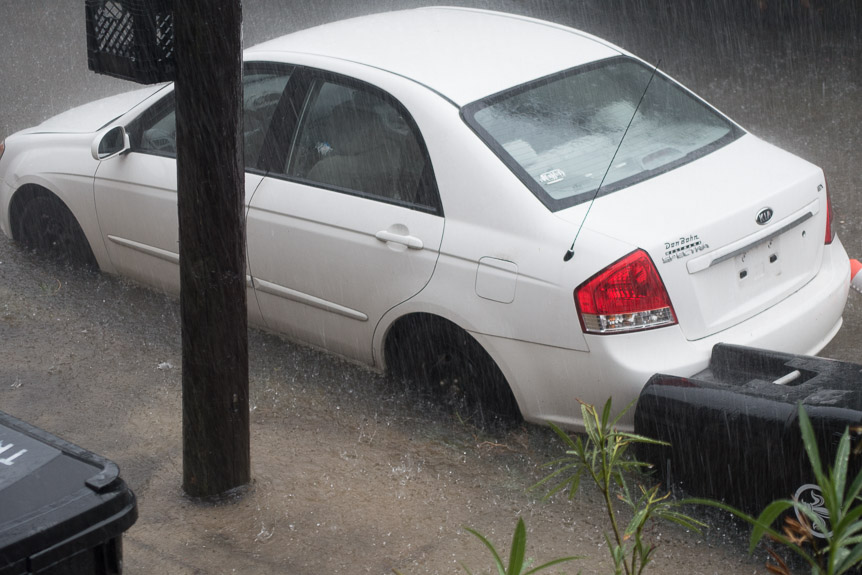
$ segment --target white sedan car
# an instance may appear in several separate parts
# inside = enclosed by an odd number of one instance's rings
[[[609,42],[563,26],[509,14],[437,7],[380,14],[319,26],[258,45],[245,51],[244,96],[249,313],[251,323],[377,368],[412,372],[422,379],[451,382],[499,411],[518,410],[525,419],[577,428],[581,425],[578,399],[600,405],[611,395],[619,408],[635,398],[653,372],[688,376],[706,367],[713,344],[724,342],[809,354],[818,352],[840,329],[850,278],[848,257],[833,231],[827,182],[821,169],[756,138],[666,75]],[[5,234],[33,248],[60,249],[96,263],[100,268],[170,292],[179,291],[173,84],[165,84],[94,102],[6,138],[0,159],[0,223]]]

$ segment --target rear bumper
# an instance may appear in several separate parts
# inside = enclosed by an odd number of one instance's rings
[[[850,278],[849,258],[838,238],[825,249],[820,273],[810,282],[791,296],[746,321],[711,336],[693,341],[686,340],[681,330],[676,326],[638,333],[607,336],[586,336],[590,351],[584,352],[474,334],[498,363],[511,385],[525,419],[536,422],[552,422],[570,428],[582,428],[579,400],[598,405],[613,397],[615,410],[621,409],[636,399],[649,378],[656,373],[683,376],[691,376],[707,367],[713,346],[718,343],[729,343],[798,354],[812,355],[818,352],[836,335],[842,324],[842,315],[848,294]],[[622,428],[632,429],[634,412],[630,410],[620,422]]]

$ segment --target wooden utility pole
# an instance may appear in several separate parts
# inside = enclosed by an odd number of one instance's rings
[[[174,4],[176,64],[177,157],[182,340],[183,424],[183,488],[189,496],[211,498],[250,482],[247,331],[242,114],[241,0],[177,0]]]

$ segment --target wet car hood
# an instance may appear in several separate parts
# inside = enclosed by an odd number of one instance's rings
[[[39,125],[25,130],[21,133],[90,133],[98,130],[166,87],[166,84],[160,84],[98,100],[72,109],[48,119]]]

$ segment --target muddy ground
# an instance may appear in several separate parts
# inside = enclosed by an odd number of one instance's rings
[[[507,551],[517,516],[524,517],[528,527],[529,555],[543,561],[568,554],[585,557],[565,573],[611,573],[604,536],[608,523],[596,491],[588,488],[572,503],[561,497],[544,503],[539,494],[525,491],[547,472],[541,466],[561,453],[561,446],[546,429],[528,425],[497,433],[482,432],[447,407],[367,370],[261,332],[251,331],[251,424],[253,485],[245,495],[215,506],[191,501],[182,494],[180,339],[177,301],[111,277],[62,267],[24,252],[5,238],[0,241],[0,409],[117,462],[139,502],[139,520],[124,536],[126,574],[250,573],[255,574],[390,573],[394,567],[406,574],[462,572],[461,561],[477,573],[491,568],[488,552],[462,526],[473,526]],[[671,525],[655,525],[649,537],[660,544],[653,573],[765,573],[761,557],[747,558],[742,532],[720,520],[702,536]]]
[[[455,410],[370,371],[257,331],[250,332],[253,484],[246,495],[216,506],[189,501],[181,492],[180,345],[177,301],[111,277],[58,266],[23,251],[4,237],[0,242],[0,409],[116,461],[139,500],[140,519],[124,536],[126,574],[248,573],[255,574],[389,573],[394,567],[406,574],[463,572],[461,562],[476,572],[491,571],[488,553],[463,527],[476,527],[506,550],[518,515],[528,522],[529,555],[543,561],[570,553],[584,557],[564,572],[611,573],[604,536],[607,523],[595,489],[586,489],[573,503],[560,498],[547,502],[525,489],[544,475],[543,464],[559,455],[562,447],[547,429],[529,425],[498,433],[480,431]],[[680,8],[652,10],[662,2],[521,2],[501,0],[466,4],[526,13],[580,27],[618,43],[657,63],[757,134],[825,167],[838,213],[837,230],[851,256],[862,256],[862,204],[858,200],[862,177],[859,167],[862,43],[852,27],[824,27],[817,21],[784,29],[769,22],[761,26],[732,26]],[[0,0],[0,37],[10,40],[6,57],[0,63],[0,133],[9,133],[91,99],[135,86],[87,73],[82,37],[83,7],[63,0],[28,3]],[[659,545],[653,574],[765,573],[762,554],[747,557],[744,531],[711,514],[712,528],[703,535],[661,524],[648,534]],[[342,17],[430,2],[293,2],[245,0],[245,39],[251,44],[294,29]],[[844,329],[823,355],[858,362],[862,328],[862,300],[856,295],[848,302]]]

